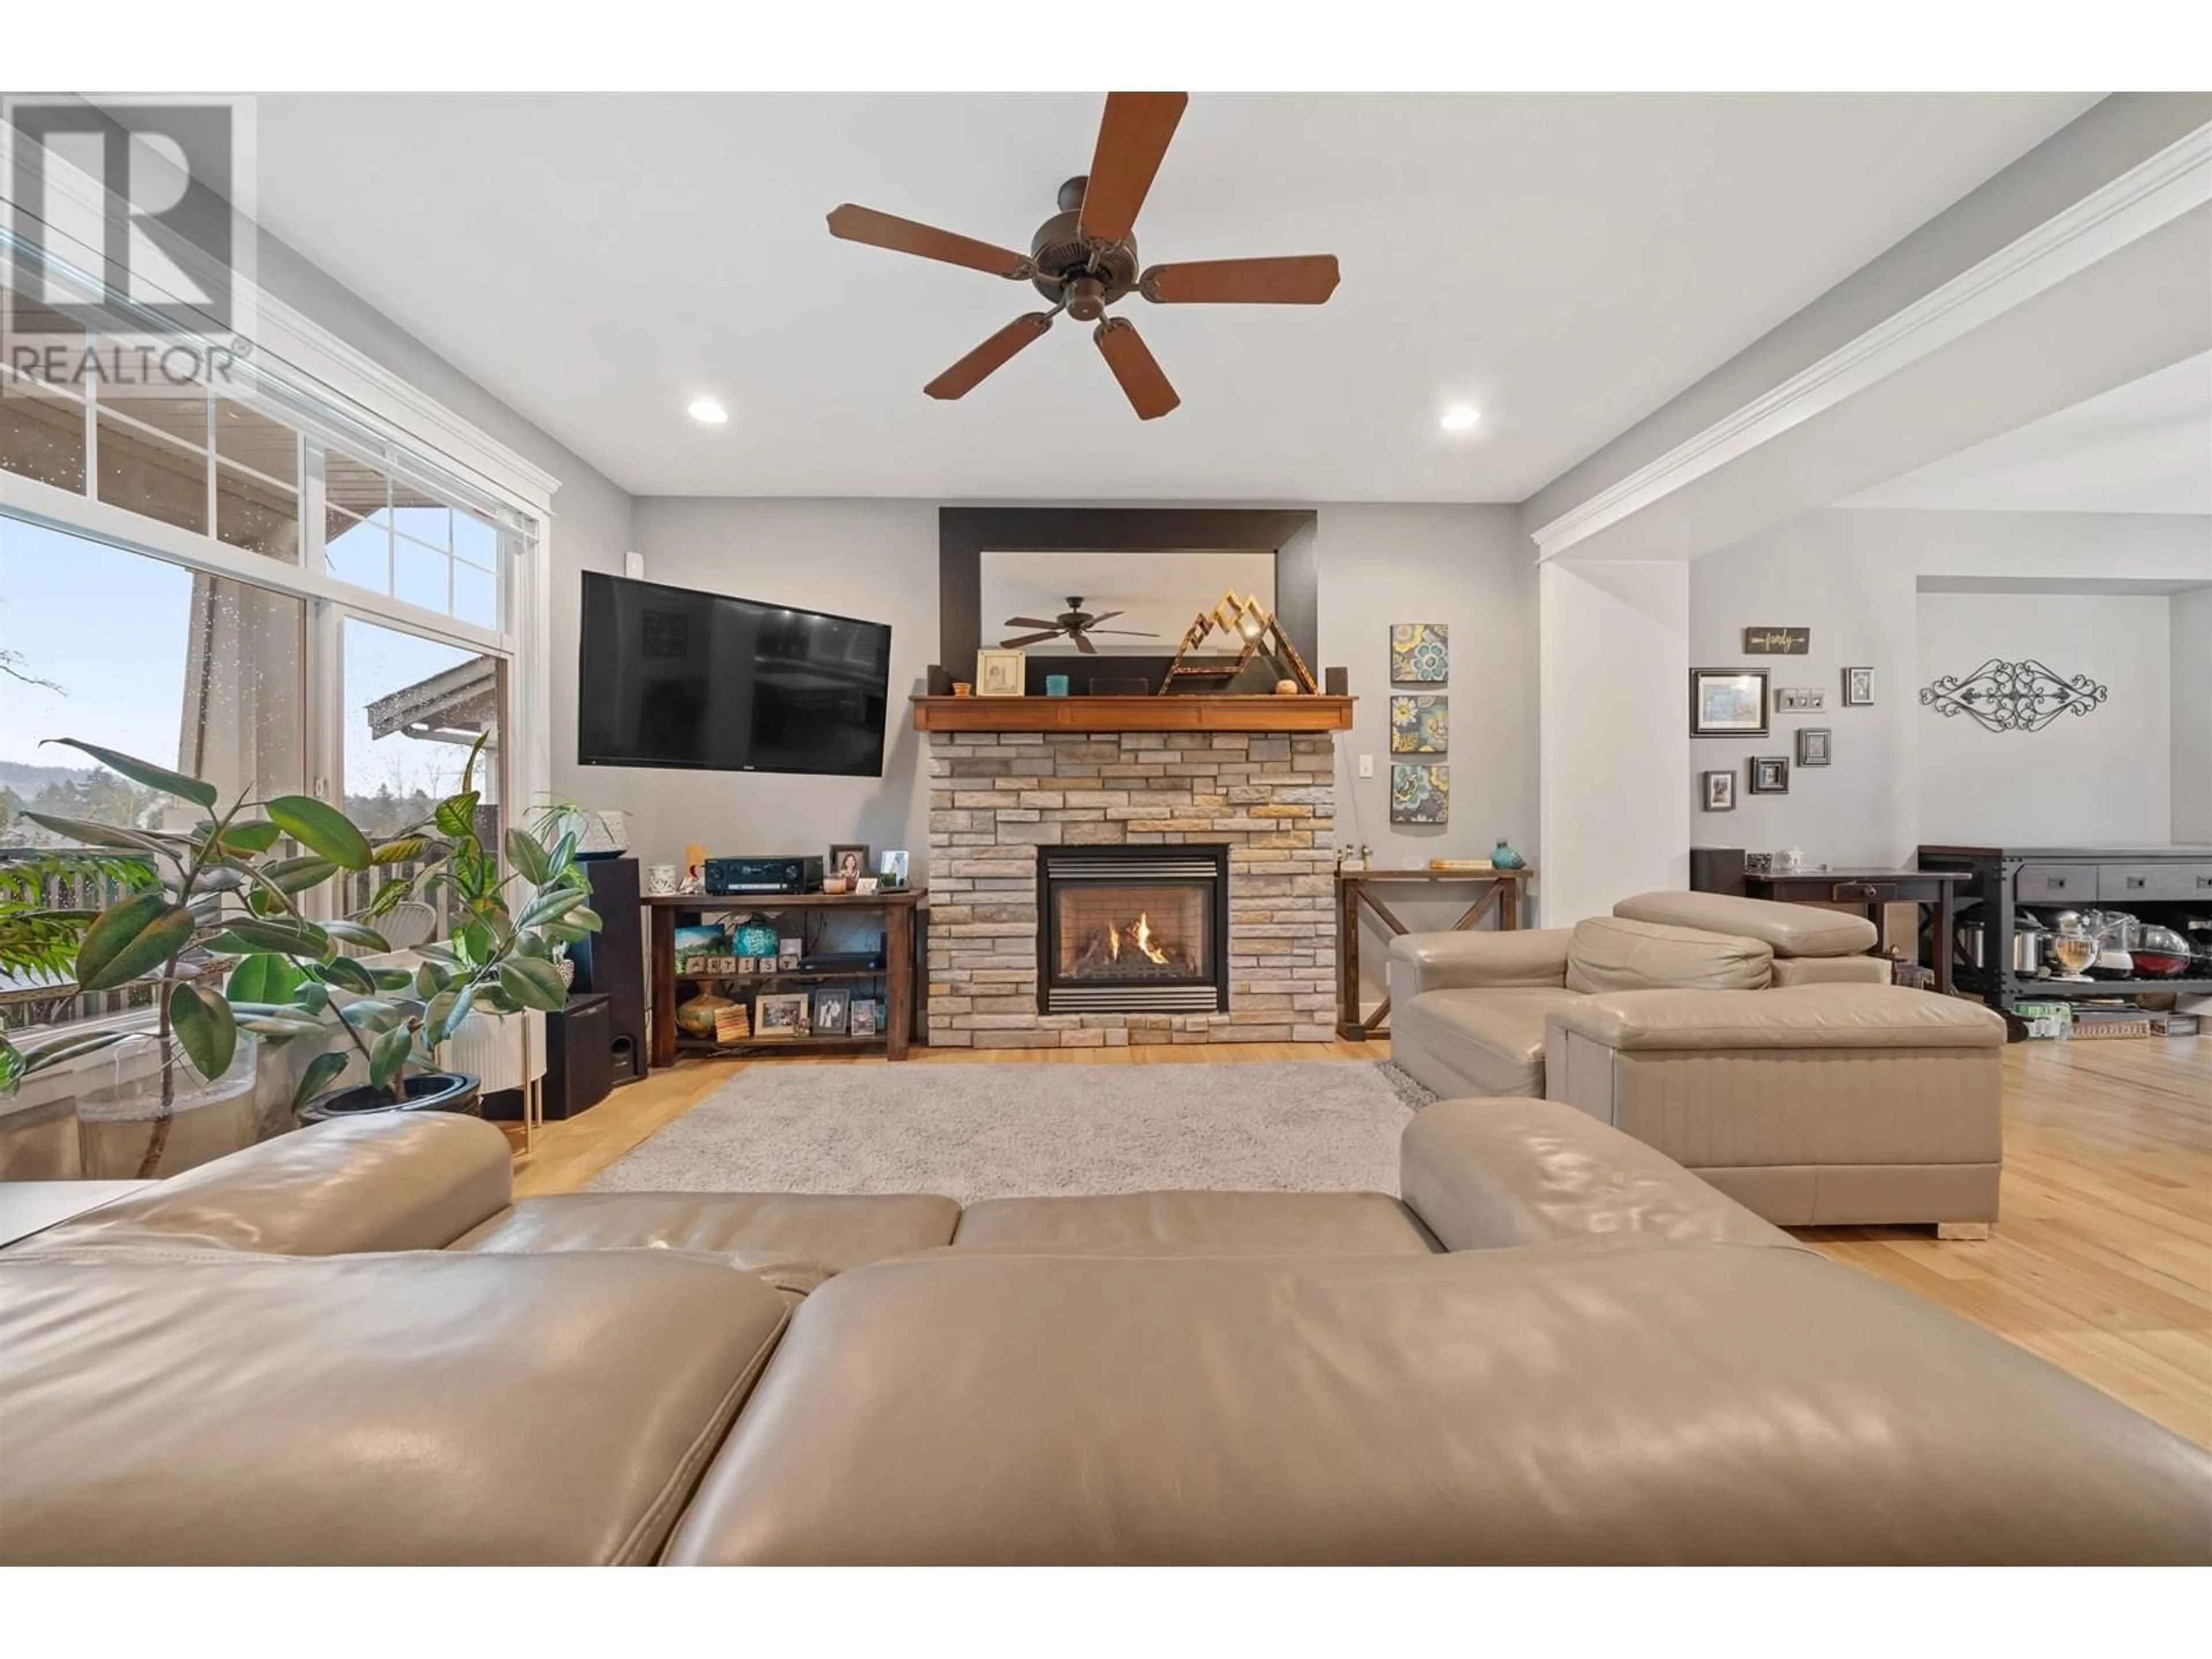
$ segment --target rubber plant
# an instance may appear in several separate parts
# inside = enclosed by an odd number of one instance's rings
[[[151,878],[93,914],[51,911],[0,920],[0,939],[44,938],[51,966],[66,965],[79,991],[102,992],[147,982],[154,992],[160,1090],[140,1176],[157,1176],[174,1115],[179,1063],[210,1081],[228,1071],[242,1030],[275,1045],[343,1030],[380,1095],[398,1104],[408,1068],[429,1069],[434,1052],[472,1009],[500,1013],[563,1006],[566,996],[550,960],[554,944],[580,939],[599,927],[569,842],[550,848],[520,830],[507,837],[512,873],[477,839],[473,775],[483,743],[471,752],[459,792],[408,834],[376,847],[338,810],[310,796],[238,797],[226,809],[214,784],[76,739],[58,739],[132,781],[209,813],[188,831],[166,831],[31,813],[26,817],[81,845],[142,860]],[[390,945],[370,923],[404,899],[450,890],[459,917],[450,943],[421,947],[419,968],[374,967],[339,953],[342,945],[382,952]],[[24,1077],[147,1033],[114,1028],[70,1032],[18,1048],[0,1041],[0,1093],[14,1092]],[[398,866],[360,916],[339,920],[309,917],[301,901],[343,873]],[[343,1048],[318,1054],[302,1072],[295,1106],[329,1087],[349,1060]],[[510,913],[505,895],[517,879],[532,890],[519,916]],[[76,941],[57,956],[56,937]]]

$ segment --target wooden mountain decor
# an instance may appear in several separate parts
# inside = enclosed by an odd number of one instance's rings
[[[1318,684],[1282,630],[1273,612],[1262,610],[1255,597],[1239,598],[1230,589],[1210,612],[1200,612],[1183,637],[1176,657],[1162,683],[1159,694],[1271,692],[1285,681],[1294,682],[1301,694],[1316,694]],[[1218,635],[1224,637],[1214,651],[1201,654],[1202,649]]]

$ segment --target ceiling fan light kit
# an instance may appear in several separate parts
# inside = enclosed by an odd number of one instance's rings
[[[1019,317],[951,365],[923,388],[934,399],[957,400],[1048,331],[1058,313],[1095,325],[1093,341],[1140,420],[1153,420],[1179,407],[1180,398],[1133,324],[1107,310],[1133,292],[1156,304],[1322,304],[1330,297],[1340,279],[1334,255],[1313,255],[1194,262],[1141,269],[1133,228],[1188,100],[1180,92],[1109,94],[1089,173],[1066,181],[1058,191],[1059,211],[1036,230],[1029,255],[854,204],[842,204],[827,216],[832,236],[1032,283],[1053,309]]]

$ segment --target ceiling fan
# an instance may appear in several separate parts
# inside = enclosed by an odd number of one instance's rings
[[[1057,193],[1060,211],[1037,228],[1028,255],[848,203],[827,216],[833,236],[1031,283],[1052,307],[1019,316],[925,386],[926,394],[944,400],[961,398],[1042,335],[1062,312],[1080,322],[1096,322],[1093,340],[1139,416],[1147,421],[1171,412],[1181,400],[1131,322],[1105,311],[1133,290],[1156,304],[1321,304],[1328,299],[1340,280],[1334,255],[1318,255],[1208,261],[1140,267],[1132,228],[1188,100],[1186,93],[1109,93],[1089,173],[1066,180]]]
[[[1082,596],[1067,598],[1068,610],[1054,620],[1018,617],[1006,619],[1004,626],[1032,628],[1041,631],[1001,641],[1002,648],[1017,648],[1065,635],[1079,650],[1086,654],[1097,654],[1090,637],[1094,633],[1137,638],[1158,638],[1158,635],[1137,630],[1100,629],[1097,624],[1125,613],[1120,610],[1094,614],[1084,611]]]

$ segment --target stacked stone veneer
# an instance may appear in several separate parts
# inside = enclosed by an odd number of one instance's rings
[[[1060,735],[931,732],[928,1030],[933,1045],[984,1048],[1099,1047],[1228,1042],[1323,1042],[1334,1037],[1334,739],[1328,736],[1180,732]],[[1230,1010],[1221,1014],[1043,1014],[1038,1010],[1036,847],[1042,844],[1173,844],[1220,843],[1229,847]]]

